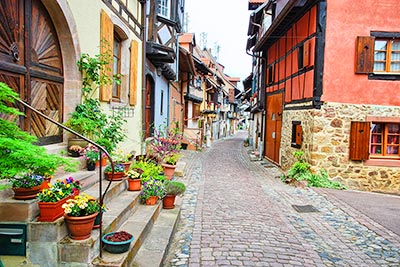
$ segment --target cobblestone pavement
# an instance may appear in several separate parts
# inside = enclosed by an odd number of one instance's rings
[[[245,132],[239,132],[236,136],[213,142],[211,147],[202,152],[187,152],[185,159],[188,164],[184,181],[187,185],[187,190],[182,200],[181,218],[175,236],[171,243],[165,266],[279,266],[400,266],[400,237],[371,220],[342,202],[328,200],[327,196],[308,188],[302,189],[284,184],[279,180],[280,170],[266,161],[251,161],[247,149],[243,145]],[[297,212],[292,205],[311,205],[315,208],[314,212]]]

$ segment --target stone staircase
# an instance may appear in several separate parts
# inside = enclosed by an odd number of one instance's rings
[[[129,251],[119,254],[112,254],[103,250],[100,259],[100,229],[93,229],[90,238],[80,241],[69,239],[64,219],[60,218],[53,222],[37,222],[39,211],[36,200],[15,200],[3,193],[0,203],[0,221],[4,222],[4,218],[9,218],[8,223],[27,223],[27,251],[25,259],[25,266],[37,266],[46,267],[63,266],[67,267],[106,266],[141,266],[146,267],[161,266],[171,236],[178,219],[180,211],[179,197],[175,209],[171,210],[162,209],[162,201],[153,206],[148,206],[139,203],[139,191],[127,191],[127,180],[113,181],[104,200],[107,210],[103,214],[102,235],[114,231],[124,230],[133,234],[134,240],[131,244]],[[82,191],[94,197],[99,197],[98,167],[95,171],[86,171],[82,169],[75,173],[69,174],[65,173],[57,178],[65,178],[71,176],[82,183]],[[4,266],[8,267],[7,262],[10,262],[10,266],[17,266],[12,256],[0,256]],[[109,183],[103,176],[101,181],[103,192]],[[182,173],[182,169],[178,169],[178,173]],[[4,214],[7,209],[10,214]],[[19,258],[18,265],[21,262]]]

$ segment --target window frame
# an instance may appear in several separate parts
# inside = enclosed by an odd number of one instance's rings
[[[157,14],[162,17],[168,19],[172,18],[171,17],[171,0],[158,0],[157,3]]]
[[[392,49],[393,45],[393,41],[396,40],[400,43],[400,38],[381,38],[377,37],[374,41],[374,48],[373,69],[373,73],[382,74],[389,74],[396,75],[396,74],[400,75],[400,70],[396,71],[391,70],[391,68],[392,62],[396,62],[400,64],[400,60],[395,61],[391,59],[392,53],[394,50]],[[378,42],[379,41],[385,41],[386,43],[386,50],[376,49],[376,42]],[[385,60],[377,60],[375,59],[375,55],[378,51],[380,53],[385,52]],[[384,70],[376,70],[375,68],[375,64],[376,62],[385,64],[385,66]],[[395,50],[396,52],[400,54],[400,50]]]
[[[389,133],[389,125],[398,125],[400,130],[400,123],[386,122],[371,122],[371,129],[370,146],[369,150],[370,154],[369,159],[389,159],[400,160],[400,133]],[[397,147],[397,154],[387,154],[388,148],[391,147]],[[381,125],[382,132],[373,132],[373,125]],[[389,137],[391,137],[397,140],[397,143],[391,144],[393,143],[388,143]],[[380,146],[380,153],[372,153],[372,150],[376,149]],[[377,140],[373,140],[375,136]],[[380,136],[380,143],[379,141]]]
[[[121,69],[122,51],[122,42],[123,40],[119,35],[117,31],[114,31],[113,50],[112,56],[113,60],[113,67],[112,72],[113,70],[113,75],[116,75],[121,73]],[[119,84],[114,80],[113,79],[112,86],[112,97],[113,101],[120,101],[121,99],[121,86],[120,82]],[[116,40],[118,44],[118,50],[116,54],[115,51],[115,44]],[[115,68],[115,58],[117,58],[117,71]]]

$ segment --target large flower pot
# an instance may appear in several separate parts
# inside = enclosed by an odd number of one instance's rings
[[[38,202],[38,204],[40,212],[40,216],[38,217],[38,221],[43,222],[51,222],[63,216],[64,212],[64,210],[61,206],[69,199],[71,199],[75,197],[73,196],[69,196],[67,197],[62,199],[57,202]]]
[[[14,199],[21,200],[25,200],[32,199],[36,198],[38,193],[41,191],[42,187],[42,185],[38,185],[30,188],[22,188],[12,187],[12,189],[14,192]]]
[[[174,195],[166,195],[163,199],[163,208],[166,209],[172,209],[176,206],[174,205],[176,196]]]
[[[118,241],[120,242],[114,241],[110,241],[106,239],[109,235],[110,236],[114,234],[114,231],[103,236],[102,239],[104,245],[104,249],[109,252],[112,253],[122,253],[128,251],[131,243],[134,239],[133,234],[132,237],[130,239],[123,241]]]
[[[141,189],[141,179],[128,179],[128,191],[140,191]]]
[[[70,238],[76,240],[83,240],[88,238],[91,236],[91,232],[93,228],[95,219],[98,213],[97,212],[90,215],[86,216],[75,217],[64,214],[64,217],[69,234]]]
[[[159,196],[151,196],[147,199],[146,200],[146,205],[155,205],[157,203],[158,197]]]
[[[106,173],[106,178],[111,181],[121,181],[125,175],[125,173],[123,172],[114,172],[114,176],[112,176],[112,172],[106,172],[105,175]]]
[[[176,165],[172,165],[164,163],[160,164],[162,165],[164,174],[168,180],[172,180],[173,176],[175,171]]]

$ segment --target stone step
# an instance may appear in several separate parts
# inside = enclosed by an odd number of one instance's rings
[[[103,234],[110,232],[117,231],[126,231],[130,233],[134,236],[134,240],[132,242],[128,251],[123,253],[115,254],[103,250],[102,254],[102,258],[98,257],[93,260],[92,266],[97,267],[111,267],[132,266],[134,257],[148,235],[156,221],[161,211],[162,207],[162,201],[158,201],[157,205],[146,205],[140,204],[135,212],[116,230],[107,231]]]
[[[155,222],[151,231],[143,243],[135,256],[133,266],[138,267],[153,267],[166,266],[162,263],[166,260],[165,259],[169,247],[170,241],[175,231],[175,229],[178,223],[181,209],[182,199],[177,196],[175,202],[175,209],[162,209],[159,216],[158,220]]]

